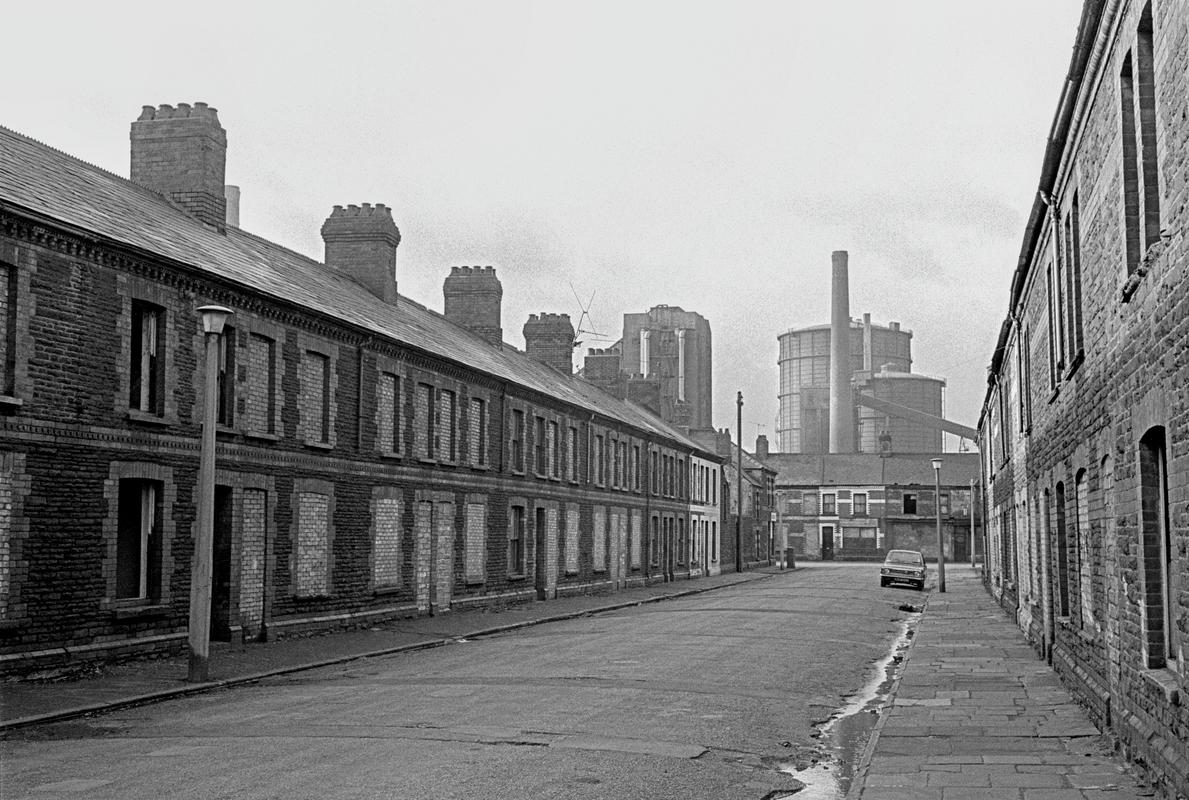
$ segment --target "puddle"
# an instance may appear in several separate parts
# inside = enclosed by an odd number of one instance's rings
[[[805,785],[804,789],[785,796],[797,800],[842,800],[849,790],[857,763],[886,702],[898,669],[912,637],[912,631],[921,614],[915,613],[900,622],[900,630],[888,654],[875,663],[872,678],[826,721],[818,726],[815,737],[824,747],[823,759],[817,763],[799,769],[797,764],[783,764],[779,769],[794,776]]]

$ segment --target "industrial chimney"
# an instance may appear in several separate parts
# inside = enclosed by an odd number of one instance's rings
[[[854,415],[851,383],[850,328],[848,273],[848,252],[840,250],[832,252],[831,321],[829,431],[829,449],[831,453],[854,453]]]

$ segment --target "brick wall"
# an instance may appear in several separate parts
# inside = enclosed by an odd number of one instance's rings
[[[1009,565],[991,561],[990,584],[1094,719],[1143,764],[1165,795],[1189,794],[1189,758],[1178,744],[1189,740],[1189,713],[1182,699],[1189,690],[1189,515],[1180,512],[1189,493],[1189,397],[1189,247],[1185,234],[1189,216],[1189,78],[1189,5],[1182,0],[1153,0],[1149,22],[1142,3],[1125,5],[1091,31],[1094,59],[1075,106],[1069,136],[1059,143],[1062,166],[1051,176],[1051,206],[1042,210],[1019,300],[984,412],[984,438],[996,412],[1018,437],[1007,465],[995,460],[989,477],[990,517],[1010,513],[1030,522],[1008,533],[1020,574],[1018,597],[1009,591]],[[1149,444],[1163,432],[1167,492],[1143,488],[1161,483],[1155,471],[1140,470]],[[1179,652],[1162,662],[1164,628],[1158,623],[1167,607]],[[1177,591],[1149,566],[1164,559]],[[1059,291],[1049,275],[1062,275],[1060,310],[1052,305]],[[1151,83],[1140,54],[1153,51]],[[1168,508],[1167,529],[1160,522],[1161,506]],[[1014,381],[1025,396],[1009,396]],[[1062,613],[1061,594],[1068,596],[1068,613]],[[1135,148],[1126,140],[1134,129]]]

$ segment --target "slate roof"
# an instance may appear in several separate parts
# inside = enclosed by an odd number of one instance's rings
[[[195,219],[157,193],[0,125],[0,208],[40,217],[184,265],[277,300],[300,306],[412,347],[669,439],[704,453],[709,452],[677,430],[638,405],[612,397],[583,380],[557,372],[510,346],[497,347],[403,295],[395,305],[385,303],[356,282],[317,261],[229,225],[225,236]]]
[[[968,485],[971,480],[979,481],[979,453],[902,454],[882,458],[877,454],[800,454],[772,453],[764,462],[777,471],[777,486],[819,486],[828,485],[851,486],[916,485],[932,486],[935,481],[931,460],[936,457],[942,458],[941,483],[947,486]]]

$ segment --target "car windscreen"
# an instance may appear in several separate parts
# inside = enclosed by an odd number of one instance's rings
[[[886,561],[891,563],[919,565],[924,561],[920,553],[905,551],[893,551],[888,554]]]

